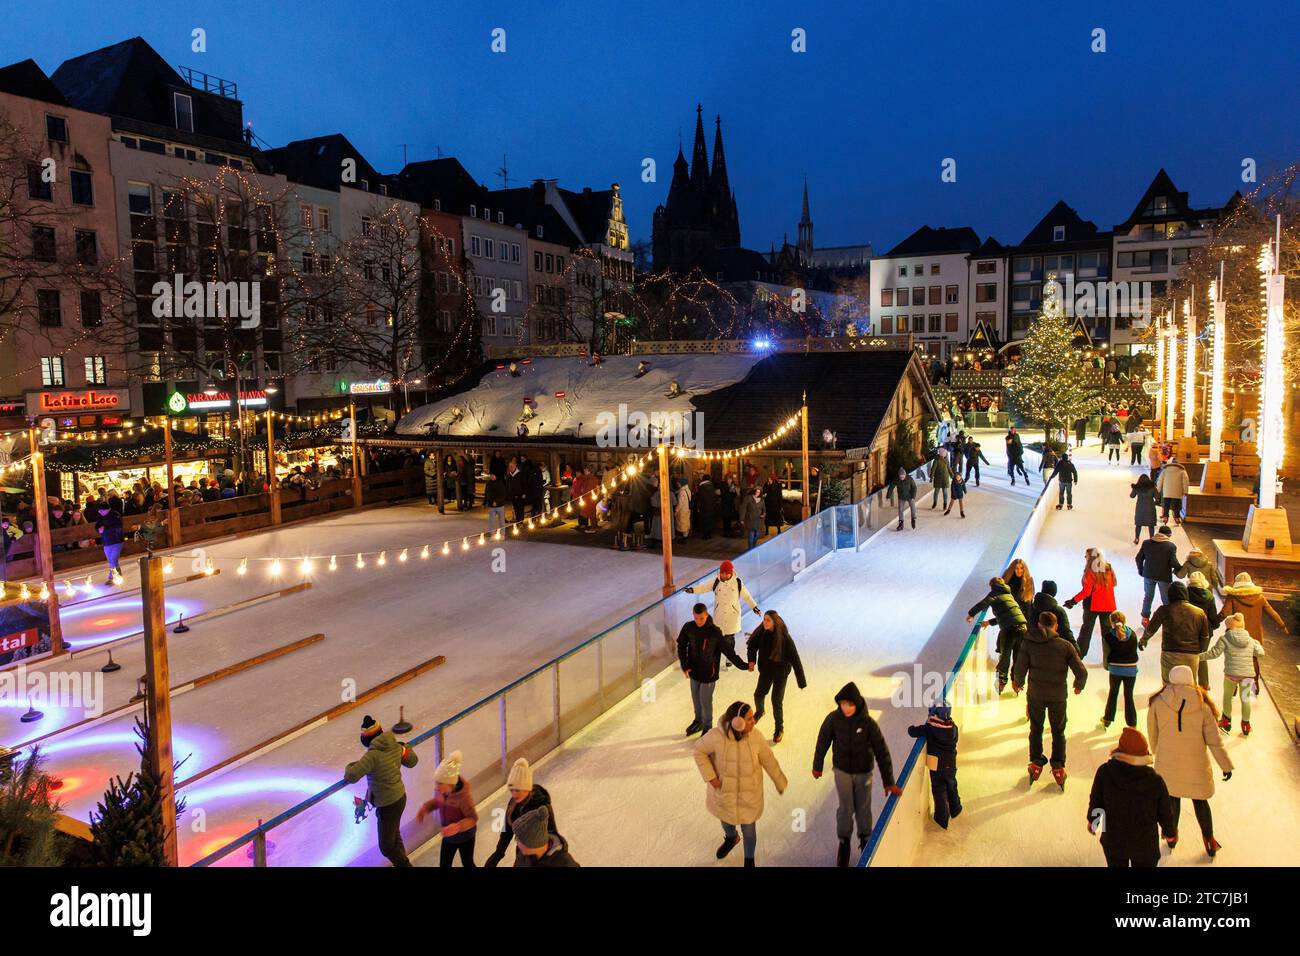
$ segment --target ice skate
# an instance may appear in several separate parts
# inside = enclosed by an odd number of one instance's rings
[[[849,864],[850,846],[850,839],[840,839],[837,854],[837,867],[843,868],[847,868]]]
[[[740,837],[738,835],[733,837],[724,837],[724,839],[716,851],[716,858],[720,860],[726,857],[740,842]]]
[[[1204,843],[1207,854],[1212,860],[1216,857],[1218,851],[1222,848],[1217,840],[1212,836],[1204,839]]]
[[[1242,737],[1248,737],[1251,732],[1251,725],[1249,721],[1245,721],[1243,720],[1241,724]]]
[[[1028,771],[1031,786],[1038,781],[1042,773],[1043,767],[1036,763],[1030,762],[1028,765]]]
[[[1231,730],[1232,722],[1230,718],[1223,716],[1218,720],[1218,726],[1220,731],[1226,734],[1230,734]]]
[[[913,516],[911,519],[911,528],[914,529],[916,528],[916,518]]]
[[[1067,775],[1065,769],[1063,768],[1053,768],[1052,775],[1059,788],[1064,791],[1065,787],[1065,783]]]
[[[900,518],[900,520],[895,530],[899,531],[903,530],[904,526],[904,522]]]
[[[700,730],[701,728],[701,722],[698,720],[694,720],[686,729],[684,733],[688,736]]]

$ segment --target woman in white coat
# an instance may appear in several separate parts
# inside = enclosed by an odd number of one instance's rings
[[[1219,711],[1206,691],[1196,686],[1193,671],[1186,665],[1177,665],[1169,671],[1169,681],[1162,690],[1150,698],[1148,708],[1148,736],[1155,759],[1155,769],[1165,782],[1172,800],[1175,831],[1179,820],[1182,797],[1191,799],[1207,853],[1212,859],[1221,847],[1214,837],[1209,800],[1214,795],[1215,785],[1210,758],[1211,753],[1223,772],[1223,780],[1230,780],[1233,765],[1224,747],[1218,727]],[[1166,839],[1171,851],[1179,839],[1176,834]]]
[[[785,791],[788,781],[763,734],[756,729],[753,708],[743,701],[737,701],[728,707],[716,726],[698,740],[694,746],[694,757],[703,778],[709,787],[706,793],[706,807],[722,824],[724,838],[715,855],[721,860],[739,843],[743,834],[745,867],[755,866],[756,822],[763,812],[764,800],[763,772],[771,778],[779,794]]]
[[[692,497],[688,482],[682,478],[674,499],[674,522],[677,535],[681,538],[689,537],[691,526],[691,503]]]

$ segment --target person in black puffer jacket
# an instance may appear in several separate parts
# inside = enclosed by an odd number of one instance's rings
[[[963,808],[959,796],[956,776],[958,729],[951,719],[951,708],[945,702],[929,707],[929,718],[925,723],[908,728],[909,737],[925,739],[932,794],[934,802],[934,820],[940,827],[947,829],[949,820],[961,814]]]
[[[1025,615],[1006,582],[1001,577],[991,579],[989,583],[990,593],[968,611],[967,623],[973,623],[975,616],[984,610],[992,609],[999,631],[996,647],[999,654],[997,665],[997,687],[1000,695],[1006,686],[1013,655],[1026,634],[1027,626]],[[980,626],[987,627],[991,623],[986,619]]]
[[[1065,780],[1066,742],[1065,731],[1068,694],[1067,683],[1070,671],[1074,676],[1074,693],[1079,694],[1087,682],[1087,672],[1074,645],[1058,636],[1054,614],[1043,612],[1018,649],[1012,671],[1013,684],[1017,692],[1027,684],[1027,711],[1029,722],[1029,771],[1031,782],[1035,781],[1049,762],[1043,751],[1043,733],[1045,716],[1050,723],[1052,738],[1051,768],[1054,779],[1063,790]]]
[[[702,603],[697,603],[693,609],[693,618],[682,627],[677,640],[679,665],[689,680],[695,718],[684,732],[688,735],[698,732],[702,735],[713,728],[713,696],[720,670],[721,658],[725,655],[737,668],[746,669],[748,663],[737,655],[732,644],[726,640]]]
[[[1049,580],[1044,580],[1040,591],[1034,597],[1031,609],[1033,619],[1037,619],[1040,614],[1045,611],[1051,612],[1056,618],[1059,636],[1078,647],[1078,642],[1075,638],[1066,611],[1057,599],[1058,589],[1056,582]]]
[[[1118,747],[1112,752],[1110,760],[1097,769],[1091,789],[1087,819],[1089,831],[1099,835],[1107,863],[1109,867],[1156,867],[1160,859],[1159,838],[1176,839],[1177,823],[1166,784],[1153,767],[1146,739],[1140,731],[1130,727],[1121,732]]]

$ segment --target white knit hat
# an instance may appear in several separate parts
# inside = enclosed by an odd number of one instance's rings
[[[1169,683],[1176,685],[1192,686],[1194,682],[1194,676],[1191,668],[1186,665],[1177,665],[1169,670]]]
[[[507,783],[507,789],[525,791],[533,789],[533,775],[532,770],[526,758],[521,757],[516,760],[509,773]]]
[[[434,773],[434,783],[452,785],[459,781],[462,762],[462,753],[458,750],[450,753],[436,766]]]
[[[1208,589],[1208,582],[1203,573],[1199,571],[1193,571],[1189,576],[1188,583],[1192,586],[1204,589]]]

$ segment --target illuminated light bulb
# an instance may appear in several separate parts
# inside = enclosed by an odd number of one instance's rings
[[[461,551],[465,551],[469,550],[469,543],[468,538],[464,538],[462,541]]]
[[[280,576],[282,569],[282,565],[280,559],[276,558],[271,564],[270,571],[271,576],[276,577]]]
[[[478,538],[478,543],[480,546],[485,545],[486,541],[485,534],[481,532]]]
[[[445,556],[450,555],[450,548],[448,542],[444,542],[441,549],[441,554]]]
[[[50,596],[50,591],[47,583],[43,582],[38,595],[39,599],[44,600],[48,600]]]
[[[358,570],[366,568],[363,554],[358,553],[356,557],[356,565],[355,565]]]
[[[421,549],[420,556],[421,559],[427,559],[430,555],[429,547],[430,546],[426,545]]]
[[[384,566],[387,564],[386,553],[385,551],[381,551],[378,558],[377,563],[378,566]]]
[[[566,504],[565,510],[568,515],[573,513],[572,503],[570,502]]]
[[[332,572],[337,570],[337,561],[335,555],[331,555],[330,560],[328,566],[328,570]]]
[[[83,587],[87,593],[93,593],[93,580],[92,575],[87,575],[84,580]]]
[[[248,558],[242,558],[237,569],[237,574],[241,576],[246,575],[247,572]]]
[[[208,558],[206,561],[203,573],[207,576],[212,576],[215,572],[215,567],[212,559]]]
[[[300,570],[303,575],[311,574],[312,569],[312,563],[309,557],[304,557],[301,562]]]
[[[75,598],[76,594],[76,590],[71,581],[72,580],[65,580],[65,585],[64,589],[65,595],[69,598]]]
[[[173,573],[174,567],[174,560],[169,558],[164,562],[162,570],[164,575],[169,575]]]
[[[519,532],[518,525],[512,525],[511,532],[513,536],[518,536]]]
[[[501,540],[503,535],[502,531],[499,527],[495,532],[493,536],[494,540]]]
[[[535,529],[534,521],[530,519],[527,524],[527,527],[530,531]]]
[[[19,594],[20,600],[29,600],[31,596],[31,592],[26,583],[23,583],[20,588]]]
[[[404,549],[399,553],[398,560],[399,562],[404,563],[408,560],[408,549]]]

